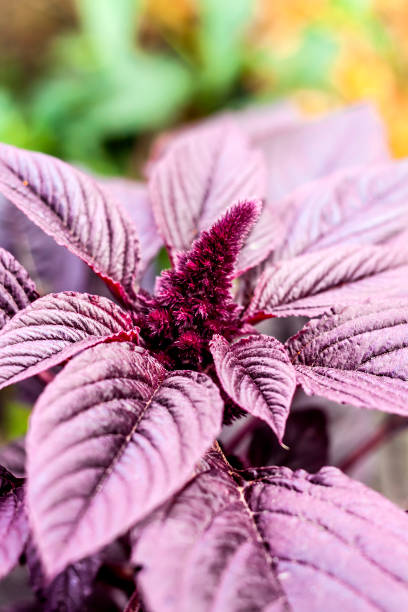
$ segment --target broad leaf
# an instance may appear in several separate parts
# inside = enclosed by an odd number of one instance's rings
[[[0,579],[7,575],[17,563],[19,558],[23,551],[28,535],[28,525],[24,507],[24,491],[21,480],[17,479],[0,465]]]
[[[126,210],[133,221],[138,233],[140,243],[141,259],[141,269],[145,268],[150,261],[156,256],[162,244],[157,228],[148,194],[147,188],[143,183],[124,179],[112,179],[100,181],[107,192],[109,192],[116,201],[123,205]]]
[[[65,246],[82,259],[98,274],[122,300],[131,301],[134,296],[138,257],[138,240],[132,223],[123,210],[115,204],[99,185],[83,173],[61,161],[40,153],[33,153],[7,145],[0,144],[0,192],[21,210],[44,231],[55,239],[57,243]]]
[[[296,385],[295,371],[282,344],[274,338],[260,334],[247,337],[231,345],[221,336],[214,336],[210,346],[218,376],[224,389],[234,402],[252,415],[262,419],[272,428],[281,443],[285,429],[285,425]]]
[[[154,212],[159,229],[167,246],[174,250],[187,250],[201,231],[205,230],[237,200],[260,198],[265,197],[266,183],[264,163],[261,153],[252,148],[247,139],[232,120],[227,119],[214,125],[196,127],[176,139],[170,144],[166,153],[153,167],[150,175],[149,190]],[[254,229],[248,240],[247,246],[243,250],[238,268],[241,271],[265,258],[273,246],[275,227],[270,226],[268,239],[265,243],[265,229],[261,225],[261,230]]]
[[[268,181],[268,199],[271,204],[277,202],[304,183],[328,175],[345,167],[384,161],[390,159],[383,126],[378,116],[371,106],[359,105],[329,114],[321,118],[310,120],[301,120],[287,124],[273,134],[273,137],[257,142],[261,147],[267,161]]]
[[[253,296],[245,315],[247,320],[256,320],[264,316],[316,316],[329,311],[332,306],[344,306],[358,303],[367,298],[406,294],[406,281],[408,274],[408,249],[394,248],[378,246],[346,246],[327,249],[281,261],[266,268],[256,284]]]
[[[51,582],[47,581],[36,547],[30,539],[25,550],[32,588],[41,604],[42,612],[53,612],[61,610],[65,612],[81,612],[87,609],[86,600],[91,595],[95,578],[102,562],[101,555],[94,555],[69,566]]]
[[[133,561],[142,568],[138,578],[143,600],[151,612],[235,612],[239,610],[266,610],[276,612],[285,610],[282,591],[272,566],[272,560],[267,550],[260,543],[260,535],[239,488],[218,453],[213,452],[208,454],[202,473],[178,495],[133,532]]]
[[[129,339],[137,335],[137,329],[133,330],[131,316],[110,300],[100,296],[70,292],[64,292],[57,294],[50,294],[37,300],[13,317],[0,332],[0,388],[14,383],[57,365],[82,350],[101,342],[118,339]]]
[[[385,241],[402,231],[408,224],[408,210],[406,204],[408,193],[408,162],[400,161],[388,164],[376,165],[370,168],[364,167],[336,173],[322,181],[311,182],[293,193],[280,204],[286,218],[286,233],[275,253],[275,259],[285,258],[343,244],[358,245],[380,243]]]
[[[74,291],[89,291],[89,284],[93,275],[88,266],[75,255],[71,253],[65,248],[57,244],[53,238],[45,233],[36,225],[21,211],[10,202],[0,195],[0,246],[8,250],[27,271],[35,283],[40,294],[69,290]]]
[[[199,612],[235,612],[239,610],[294,610],[301,612],[316,610],[341,610],[345,612],[404,609],[408,604],[408,517],[404,512],[377,493],[350,479],[335,468],[326,467],[313,476],[302,470],[294,472],[287,468],[267,468],[238,473],[209,459],[209,469],[201,474],[144,526],[135,531],[133,560],[142,567],[139,578],[143,596],[152,612],[185,612],[192,610]],[[285,595],[276,601],[277,580]]]
[[[93,553],[119,535],[181,487],[192,474],[195,463],[209,447],[220,430],[223,406],[217,389],[207,375],[188,371],[167,372],[148,352],[130,343],[115,343],[92,348],[73,359],[45,390],[36,404],[27,441],[28,498],[35,539],[47,573],[53,577],[69,564]]]
[[[33,282],[29,277],[26,271],[14,258],[8,251],[0,248],[0,328],[4,327],[5,324],[13,315],[27,306],[33,301],[39,297]]]
[[[297,379],[307,394],[320,395],[341,403],[347,403],[360,407],[407,415],[408,369],[408,301],[391,299],[386,302],[379,301],[343,308],[335,308],[332,315],[325,315],[320,319],[313,319],[295,336],[288,340],[287,347],[297,373]]]

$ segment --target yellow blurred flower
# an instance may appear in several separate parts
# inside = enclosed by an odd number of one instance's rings
[[[146,0],[144,12],[147,19],[152,22],[174,31],[181,31],[187,28],[196,15],[196,0]]]

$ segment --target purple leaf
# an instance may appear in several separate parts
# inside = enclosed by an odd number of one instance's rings
[[[276,203],[303,183],[326,176],[337,170],[352,166],[380,162],[390,159],[383,124],[371,106],[360,105],[335,112],[314,120],[301,120],[289,123],[263,142],[257,139],[257,144],[261,145],[267,162],[268,182],[268,202]]]
[[[365,167],[336,173],[324,180],[312,182],[297,190],[281,203],[281,208],[285,211],[287,232],[275,253],[275,259],[292,257],[296,255],[313,252],[340,244],[359,245],[384,242],[400,232],[406,227],[408,219],[408,210],[406,204],[408,193],[408,162],[401,161],[370,167]]]
[[[92,274],[88,266],[76,256],[69,252],[63,247],[58,245],[50,236],[46,234],[23,213],[10,202],[0,195],[0,246],[8,250],[22,264],[36,284],[39,292],[43,294],[67,290],[78,291],[89,290],[89,282]]]
[[[207,469],[141,527],[134,529],[133,538],[136,542],[133,551],[133,561],[142,567],[138,577],[143,599],[151,612],[234,612],[238,610],[264,610],[280,612],[286,609],[282,596],[282,590],[275,576],[270,555],[262,545],[257,527],[234,479],[217,453],[209,453]]]
[[[28,307],[15,315],[0,332],[0,388],[14,383],[57,365],[82,350],[101,342],[118,339],[129,339],[138,333],[134,330],[130,315],[110,300],[100,296],[70,292],[65,292],[57,294],[51,294],[37,300]]]
[[[28,526],[24,506],[24,491],[21,480],[17,479],[4,468],[0,465],[0,579],[7,575],[17,563],[20,556],[23,551],[28,535]]]
[[[297,373],[297,379],[308,395],[320,395],[337,402],[404,415],[408,414],[407,400],[408,384],[408,300],[390,300],[386,302],[380,301],[342,308],[333,308],[333,315],[325,315],[320,319],[313,319],[296,335],[287,341],[287,347]]]
[[[297,125],[301,117],[299,112],[292,102],[288,101],[282,101],[277,103],[248,106],[248,107],[235,111],[229,111],[228,114],[239,123],[239,127],[247,134],[253,144],[261,146],[267,141],[279,136],[280,131],[291,125]],[[210,119],[210,121],[216,121],[220,115]]]
[[[69,564],[95,552],[148,513],[184,484],[192,474],[194,465],[211,444],[220,429],[223,405],[217,389],[207,375],[189,371],[168,372],[144,350],[128,342],[96,346],[73,359],[47,387],[36,404],[27,441],[28,500],[35,541],[48,574],[53,577]]]
[[[143,183],[126,179],[117,179],[112,178],[100,180],[100,181],[106,191],[110,193],[114,199],[124,207],[134,223],[139,237],[141,254],[141,265],[142,269],[146,267],[151,260],[156,256],[163,243],[157,229],[150,200],[149,199],[147,188]]]
[[[346,476],[334,467],[326,467],[313,476],[303,471],[293,472],[287,468],[270,468],[254,470],[252,476],[258,479],[245,485],[243,495],[253,515],[257,528],[275,563],[275,570],[289,601],[291,608],[297,612],[308,612],[312,610],[383,611],[390,612],[408,607],[408,518],[406,514],[380,495]]]
[[[358,303],[371,297],[379,297],[406,294],[405,283],[408,273],[408,250],[377,246],[346,246],[327,249],[281,261],[267,268],[260,277],[255,287],[252,299],[245,314],[245,319],[255,321],[264,316],[316,316],[329,311],[332,306],[344,306]]]
[[[55,239],[57,243],[65,246],[82,259],[98,274],[122,300],[131,301],[134,297],[138,257],[138,240],[132,223],[123,210],[115,204],[97,183],[83,173],[61,161],[43,154],[26,151],[12,146],[0,144],[0,191],[44,231]]]
[[[0,330],[10,318],[19,311],[23,309],[39,297],[33,282],[29,277],[26,271],[7,250],[0,248]]]
[[[25,475],[25,464],[26,460],[25,443],[25,438],[21,437],[13,440],[5,445],[0,447],[0,464],[4,466],[8,470],[18,478],[23,478]]]
[[[50,583],[47,580],[37,551],[33,542],[29,541],[26,551],[27,562],[30,574],[30,580],[33,589],[42,605],[42,612],[53,612],[62,610],[66,612],[81,612],[87,609],[86,600],[91,594],[94,580],[102,562],[101,557],[97,555],[90,557],[69,566]]]
[[[231,119],[213,125],[194,128],[176,139],[170,144],[166,153],[153,167],[149,182],[149,190],[157,223],[166,244],[172,250],[187,250],[201,231],[207,230],[222,213],[237,200],[260,198],[265,196],[266,182],[264,162],[260,153],[251,147],[247,139]],[[265,236],[265,229],[260,222],[260,229],[254,228],[241,255],[238,270],[242,271],[264,259],[273,247],[273,240],[277,238],[276,229],[270,222],[268,241]]]
[[[316,610],[384,610],[390,612],[408,607],[408,518],[405,513],[377,493],[350,479],[335,468],[326,467],[313,476],[302,470],[294,472],[287,468],[267,468],[238,473],[218,462],[202,473],[168,504],[134,533],[133,561],[142,566],[139,578],[143,596],[152,612],[210,612],[235,612],[239,610],[294,610],[301,612]],[[280,585],[285,595],[277,600]]]
[[[218,376],[226,393],[243,409],[266,422],[277,435],[279,442],[282,442],[285,426],[296,385],[296,378],[295,371],[282,344],[274,338],[259,334],[242,339],[231,345],[221,336],[214,336],[210,346]]]

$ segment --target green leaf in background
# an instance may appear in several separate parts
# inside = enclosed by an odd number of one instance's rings
[[[26,147],[29,140],[28,128],[24,118],[17,105],[8,91],[4,89],[0,89],[0,141],[16,145],[22,147]]]
[[[3,424],[1,436],[5,442],[25,435],[28,425],[28,421],[30,413],[29,406],[21,402],[15,401],[7,401],[3,407],[2,412],[2,418]]]
[[[234,85],[242,69],[245,60],[244,45],[244,37],[256,4],[251,0],[198,0],[199,24],[197,34],[197,43],[200,66],[199,71],[199,90],[203,106],[216,105],[226,97]]]
[[[116,66],[120,63],[121,59],[133,50],[136,26],[142,4],[141,0],[77,0],[77,6],[81,21],[83,35],[88,38],[93,48],[96,60],[102,65]]]

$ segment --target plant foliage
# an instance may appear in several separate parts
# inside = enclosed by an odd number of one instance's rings
[[[39,296],[29,275],[10,253],[1,250],[0,273],[1,322],[0,339],[0,382],[2,387],[39,375],[46,384],[35,403],[25,445],[16,443],[0,455],[14,475],[2,467],[0,494],[0,575],[4,576],[20,560],[27,563],[35,593],[47,610],[100,609],[90,599],[113,585],[131,597],[127,610],[227,612],[273,610],[392,610],[408,608],[408,519],[403,510],[333,467],[322,467],[314,474],[285,466],[285,426],[293,446],[286,463],[296,467],[323,466],[328,451],[324,415],[316,409],[291,414],[295,390],[367,409],[408,415],[408,298],[405,280],[408,262],[406,245],[408,165],[389,160],[379,124],[370,109],[359,107],[309,124],[290,114],[270,110],[217,118],[172,135],[156,147],[148,165],[148,186],[99,182],[53,157],[0,145],[0,192],[35,224],[85,262],[112,292],[112,297],[70,290]],[[246,453],[238,459],[223,441],[222,427],[245,414],[257,416]],[[300,314],[312,319],[284,343],[256,328],[257,322]],[[146,268],[164,241],[173,264],[159,275],[152,290],[144,288]],[[276,459],[278,466],[259,466],[259,461]],[[114,546],[121,548],[120,560],[112,560]],[[355,138],[335,140],[341,130]]]

